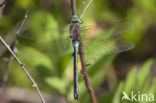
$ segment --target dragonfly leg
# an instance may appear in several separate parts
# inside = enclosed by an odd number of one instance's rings
[[[93,60],[90,62],[86,61],[86,66],[89,66],[94,64],[96,60],[94,57]]]

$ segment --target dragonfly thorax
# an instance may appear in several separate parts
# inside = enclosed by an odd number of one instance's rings
[[[80,35],[80,24],[78,23],[71,23],[70,28],[70,37],[73,43],[78,42],[80,42],[80,38],[81,40]]]

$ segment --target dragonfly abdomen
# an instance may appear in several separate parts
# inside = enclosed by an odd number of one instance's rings
[[[74,48],[74,56],[73,54],[74,58],[74,99],[78,99],[78,55],[77,51],[79,46],[79,44],[77,41],[76,43],[72,43],[72,44]]]

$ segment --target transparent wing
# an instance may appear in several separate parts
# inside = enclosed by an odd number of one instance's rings
[[[23,38],[37,41],[38,42],[50,41],[54,39],[63,38],[68,38],[69,36],[69,32],[68,28],[69,30],[69,25],[63,28],[64,29],[53,28],[47,27],[49,28],[45,27],[34,27],[26,25],[25,26],[22,31],[18,36],[20,37],[18,38]]]
[[[62,56],[72,52],[71,40],[69,38],[69,30],[63,29],[57,29],[37,27],[28,26],[26,25],[22,31],[18,36],[19,43],[17,47],[17,53],[22,56],[26,57],[35,58],[41,58],[45,56],[54,57]]]
[[[84,51],[86,55],[86,61],[90,63],[91,62],[105,55],[113,54],[118,53],[119,53],[130,50],[131,49],[135,47],[134,43],[124,39],[122,39],[123,35],[119,35],[119,34],[124,33],[133,28],[134,26],[135,25],[131,22],[129,21],[125,21],[124,20],[120,21],[111,23],[107,23],[103,24],[104,23],[99,23],[99,25],[95,27],[96,26],[89,26],[88,28],[84,28],[85,34],[82,35],[82,40],[84,44]]]
[[[20,35],[18,36],[21,37],[32,40],[34,40],[38,42],[51,41],[53,39],[57,39],[61,36],[62,37],[66,35],[69,36],[69,25],[65,26],[63,26],[63,24],[66,24],[62,22],[62,25],[60,25],[59,25],[58,21],[55,20],[55,19],[50,13],[42,11],[37,11],[35,12],[31,12],[29,13],[29,17],[27,19],[24,24],[24,26]]]
[[[89,40],[85,43],[86,47],[85,45],[84,50],[86,57],[86,61],[90,63],[91,61],[92,63],[92,60],[98,59],[104,56],[104,55],[108,55],[113,54],[124,52],[130,50],[135,47],[134,43],[124,39],[118,38],[102,39],[98,39],[98,40],[94,38]]]
[[[53,58],[62,56],[73,52],[73,51],[70,39],[66,40],[62,39],[64,40],[58,39],[60,40],[56,39],[51,40],[53,41],[43,42],[38,42],[30,41],[26,43],[25,42],[23,43],[18,44],[17,49],[17,54],[18,54],[24,57],[33,58],[40,58],[49,57]]]
[[[126,32],[131,29],[135,26],[131,21],[121,20],[121,21],[105,23],[99,23],[97,22],[96,24],[92,25],[85,25],[87,26],[82,25],[81,28],[81,36],[82,38],[85,37],[89,38],[94,35],[96,35],[102,33],[107,36],[109,35],[109,36],[113,37],[119,34]],[[56,28],[58,27],[53,28],[48,26],[41,26],[37,27],[35,24],[35,26],[31,26],[28,24],[26,24],[22,32],[19,36],[20,36],[24,38],[40,41],[49,41],[49,39],[54,38],[56,39],[57,38],[60,36],[64,38],[70,37],[69,36],[69,32],[70,34],[69,27],[71,25],[67,25],[63,28]]]
[[[126,32],[130,30],[135,26],[133,22],[125,20],[120,20],[122,21],[113,22],[109,23],[111,22],[106,23],[108,22],[103,23],[101,22],[93,23],[94,25],[85,26],[81,27],[81,31],[83,31],[82,34],[82,38],[84,34],[85,36],[85,37],[89,38],[93,36],[103,34],[105,36],[109,37],[113,37],[118,36],[118,35]]]
[[[55,57],[55,56],[61,56],[61,55],[64,55],[72,52],[72,45],[71,45],[71,41],[66,39],[69,38],[69,25],[68,26],[66,26],[66,28],[63,29],[57,29],[55,28],[55,29],[51,28],[48,27],[47,29],[46,27],[43,28],[42,27],[36,27],[34,28],[34,26],[25,26],[21,34],[19,35],[19,41],[21,42],[19,43],[20,45],[18,46],[18,52],[20,55],[25,55],[26,57],[40,57],[38,55],[36,55],[37,53],[34,53],[30,51],[35,51],[35,50],[40,53],[42,53],[52,57]],[[123,44],[119,42],[119,39],[110,39],[110,38],[117,36],[117,34],[123,33],[131,29],[132,27],[134,27],[134,24],[131,22],[130,21],[119,21],[119,22],[114,22],[115,23],[107,24],[106,22],[105,26],[103,26],[104,24],[103,25],[102,24],[100,24],[97,26],[95,24],[94,26],[83,27],[81,29],[82,32],[81,32],[81,36],[83,40],[85,40],[86,43],[89,42],[91,40],[91,44],[90,43],[88,44],[88,47],[84,47],[87,48],[87,50],[90,50],[90,49],[88,49],[88,48],[94,48],[94,47],[97,48],[97,46],[99,47],[99,46],[103,46],[99,44],[102,44],[105,45],[105,48],[101,47],[102,50],[98,50],[101,51],[101,52],[96,54],[96,49],[94,53],[92,53],[91,52],[89,53],[89,51],[85,51],[87,55],[92,55],[92,57],[95,57],[99,55],[101,55],[100,53],[104,53],[103,55],[105,54],[118,53],[119,51],[121,52],[121,51],[125,51],[126,50],[126,48],[132,47],[133,45],[132,45],[133,43],[127,42],[125,41],[123,42]],[[106,52],[108,48],[111,48],[109,45],[111,45],[114,44],[115,45],[114,47],[113,46],[111,50],[109,50],[109,52]],[[118,46],[118,48],[114,48],[116,46],[115,44],[119,43],[120,45]],[[102,50],[106,50],[105,52],[107,53],[102,52]],[[25,53],[25,51],[28,51],[28,53]],[[100,38],[97,38],[98,35]],[[128,45],[128,43],[131,44],[131,45]],[[100,35],[102,34],[102,36],[99,36]],[[108,43],[109,45],[106,45]],[[93,54],[96,54],[96,55],[93,55]],[[90,56],[87,57],[90,58]],[[101,41],[100,39],[102,39]],[[91,45],[90,47],[89,45]],[[91,50],[94,51],[94,50]],[[109,41],[109,43],[108,42]]]

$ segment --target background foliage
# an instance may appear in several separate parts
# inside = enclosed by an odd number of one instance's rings
[[[155,63],[156,37],[155,35],[156,31],[156,24],[155,20],[156,16],[156,12],[155,0],[93,0],[93,2],[90,6],[85,14],[82,19],[83,21],[83,25],[97,25],[104,22],[106,23],[123,19],[132,21],[136,25],[133,29],[123,34],[125,38],[135,43],[135,48],[126,53],[122,53],[118,55],[109,55],[103,56],[96,61],[94,65],[89,66],[87,70],[88,70],[90,78],[91,83],[95,91],[99,103],[131,103],[127,101],[121,101],[123,89],[129,96],[132,90],[137,93],[139,91],[142,93],[152,93],[156,95],[156,77],[155,79],[156,71]],[[34,30],[34,28],[66,28],[68,21],[71,16],[70,5],[70,0],[64,0],[60,1],[56,0],[16,0],[12,1],[10,0],[6,6],[0,19],[0,31],[3,35],[8,43],[13,40],[8,38],[14,38],[14,33],[8,34],[14,30],[17,24],[23,17],[26,9],[30,10],[26,23],[31,27],[30,31],[27,31],[36,37],[38,41],[42,42],[43,38],[46,41],[52,40],[55,44],[47,44],[51,51],[44,52],[45,47],[43,46],[40,51],[30,47],[22,47],[22,53],[25,54],[36,55],[42,58],[30,58],[26,56],[18,55],[21,60],[25,65],[28,70],[35,79],[39,86],[42,91],[49,94],[54,98],[57,96],[63,96],[69,103],[75,102],[73,98],[73,67],[72,54],[68,54],[58,57],[54,55],[59,55],[62,50],[58,47],[58,43],[54,40],[59,37],[59,31],[53,29],[48,31]],[[32,85],[26,76],[21,70],[17,63],[16,63],[14,59],[9,72],[9,81],[8,83],[9,87],[17,87],[28,88],[32,89]],[[79,61],[79,87],[80,97],[78,102],[83,103],[88,103],[90,102],[87,90],[84,83],[84,78],[81,79],[81,65]],[[8,57],[9,53],[5,50],[0,49],[0,76],[2,77],[4,69],[6,68],[7,62],[4,61],[4,58]],[[80,13],[84,6],[82,1],[77,1],[78,5],[78,13]],[[21,39],[20,38],[19,42],[25,44],[28,42]],[[33,41],[32,43],[37,43]]]

